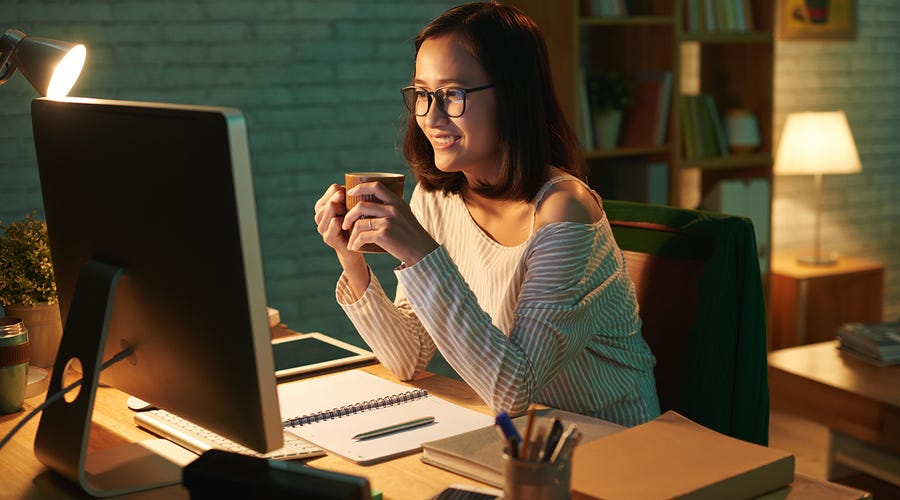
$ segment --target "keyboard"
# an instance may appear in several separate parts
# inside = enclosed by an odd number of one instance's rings
[[[211,449],[218,449],[255,457],[278,460],[289,460],[310,458],[324,455],[325,451],[313,444],[300,438],[286,430],[284,432],[284,447],[267,453],[260,453],[228,439],[178,416],[161,409],[155,409],[136,413],[134,423],[199,455]]]

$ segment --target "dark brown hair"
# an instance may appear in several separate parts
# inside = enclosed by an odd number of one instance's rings
[[[586,167],[580,146],[561,110],[554,91],[545,41],[537,25],[517,7],[493,3],[471,3],[452,8],[428,24],[415,39],[416,55],[426,39],[452,34],[458,35],[476,60],[483,66],[495,87],[497,99],[497,116],[501,161],[499,182],[494,185],[476,185],[475,190],[483,195],[514,200],[531,200],[547,179],[547,166],[556,166],[582,179],[586,177]],[[419,183],[427,191],[441,190],[446,193],[459,193],[467,181],[461,172],[442,173],[435,165],[433,148],[417,124],[416,117],[410,114],[404,141],[404,154]]]

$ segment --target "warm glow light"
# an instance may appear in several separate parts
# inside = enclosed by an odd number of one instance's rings
[[[775,161],[774,172],[778,174],[831,174],[860,172],[862,167],[846,116],[842,110],[833,112],[806,112],[789,114],[785,123]]]
[[[46,96],[50,98],[58,98],[65,97],[74,85],[79,76],[86,58],[86,50],[84,45],[79,44],[73,47],[56,66],[47,89]]]

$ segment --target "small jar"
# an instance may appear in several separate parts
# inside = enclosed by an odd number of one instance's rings
[[[503,467],[504,479],[503,483],[504,499],[521,500],[567,500],[571,498],[570,486],[571,470],[571,460],[559,460],[555,462],[537,461],[539,462],[526,461],[511,457],[503,453]]]
[[[27,385],[29,358],[29,340],[27,328],[21,319],[12,317],[1,317],[0,322],[0,414],[12,413],[21,409]]]

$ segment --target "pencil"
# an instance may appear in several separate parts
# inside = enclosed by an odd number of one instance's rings
[[[528,414],[525,432],[522,441],[522,446],[519,455],[527,460],[528,456],[528,450],[530,442],[531,434],[533,429],[535,413],[534,405],[530,405],[528,409]]]

